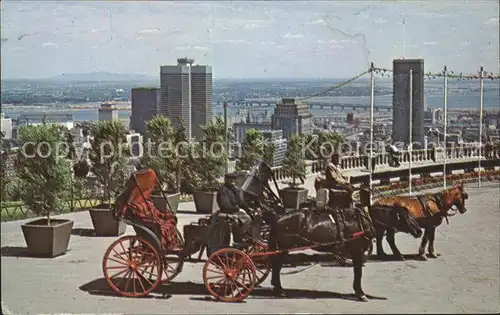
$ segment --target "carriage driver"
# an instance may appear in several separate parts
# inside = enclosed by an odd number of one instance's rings
[[[339,165],[340,163],[340,157],[338,153],[332,153],[331,160],[326,167],[325,172],[325,176],[328,183],[327,187],[331,189],[335,189],[344,190],[348,192],[351,197],[354,191],[354,190],[348,178],[344,176],[341,169]]]
[[[253,218],[250,214],[250,210],[247,204],[240,195],[240,190],[234,183],[236,175],[230,174],[225,174],[225,183],[220,188],[217,193],[217,201],[221,213],[228,214],[239,222],[240,224],[232,227],[233,229],[233,241],[236,243],[244,243],[253,241],[253,239],[250,232]],[[243,240],[246,235],[247,239]]]

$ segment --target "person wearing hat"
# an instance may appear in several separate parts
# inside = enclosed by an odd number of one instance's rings
[[[351,196],[354,191],[353,186],[352,186],[348,177],[344,176],[342,171],[340,167],[340,155],[337,153],[333,153],[331,157],[330,163],[326,166],[325,173],[326,184],[326,188],[343,190],[348,191]]]
[[[236,243],[241,243],[248,242],[253,240],[250,231],[253,220],[252,216],[250,215],[251,211],[248,205],[241,196],[241,191],[235,184],[236,175],[232,174],[226,174],[224,183],[217,192],[217,201],[221,213],[230,215],[240,223],[238,226],[233,226],[233,241]]]

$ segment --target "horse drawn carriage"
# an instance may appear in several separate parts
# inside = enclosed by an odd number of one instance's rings
[[[182,271],[183,265],[194,254],[206,248],[208,257],[203,268],[203,280],[208,292],[218,300],[229,302],[243,300],[272,272],[273,277],[271,283],[277,292],[282,293],[280,273],[283,262],[282,258],[292,252],[312,249],[321,252],[336,252],[341,250],[352,258],[355,276],[354,289],[359,299],[366,299],[361,287],[361,271],[363,260],[363,254],[369,246],[374,235],[373,225],[370,216],[360,208],[345,209],[339,213],[335,211],[319,211],[312,209],[285,212],[279,199],[268,184],[272,179],[277,186],[270,167],[262,161],[250,173],[241,189],[249,205],[262,213],[258,221],[261,240],[238,248],[231,247],[226,235],[232,224],[236,223],[227,215],[215,213],[183,227],[183,236],[177,228],[177,219],[173,211],[159,211],[150,200],[151,193],[159,186],[155,172],[150,169],[139,170],[130,177],[125,190],[119,197],[113,210],[114,217],[132,226],[137,234],[122,236],[111,244],[105,253],[103,260],[103,272],[110,287],[121,296],[138,297],[150,294],[161,284],[169,283]]]

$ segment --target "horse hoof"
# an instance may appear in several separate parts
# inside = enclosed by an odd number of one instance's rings
[[[364,295],[357,296],[359,301],[362,302],[367,302],[369,301],[367,297],[365,296],[367,295],[362,294]]]
[[[279,298],[283,298],[286,297],[286,294],[283,289],[276,289],[276,288],[272,291],[274,292],[274,296]]]
[[[437,255],[433,253],[429,253],[427,256],[428,258],[432,258],[435,259],[439,257]]]
[[[396,257],[398,258],[397,259],[401,261],[405,261],[406,259],[405,260],[404,256],[400,255]]]
[[[424,261],[427,261],[427,259],[428,261],[427,256],[423,255],[419,255],[420,259]]]

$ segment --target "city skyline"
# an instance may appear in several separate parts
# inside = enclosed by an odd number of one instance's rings
[[[83,2],[26,2],[2,1],[2,79],[31,78],[45,78],[67,73],[109,72],[116,73],[131,73],[159,77],[159,68],[184,55],[194,58],[197,63],[212,65],[214,79],[245,78],[344,78],[353,76],[366,69],[371,60],[376,66],[389,68],[393,58],[422,58],[426,60],[426,71],[440,71],[444,65],[457,72],[477,73],[481,64],[489,72],[498,73],[499,46],[498,17],[498,1],[416,2],[396,3],[391,1],[345,2],[194,2],[150,2],[146,3],[126,2],[103,3]],[[403,19],[406,31],[403,37]]]

